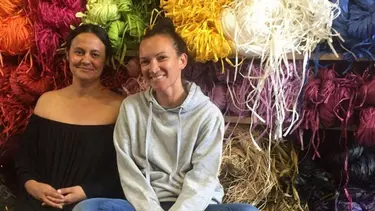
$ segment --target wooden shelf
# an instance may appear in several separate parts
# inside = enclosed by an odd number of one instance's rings
[[[345,59],[343,54],[338,54],[338,58],[335,54],[331,53],[325,53],[327,54],[322,54],[319,56],[319,60],[322,61],[341,61],[345,60]],[[134,56],[138,56],[138,51],[136,50],[128,50],[126,54],[126,55],[131,57]],[[300,54],[296,54],[295,57],[296,60],[303,60],[304,56]],[[291,54],[290,54],[286,57],[288,57],[288,60],[292,60],[293,58]],[[360,59],[357,61],[371,61],[373,60],[367,59]],[[310,60],[314,60],[315,59],[315,55],[312,55],[310,59]],[[229,56],[230,59],[234,59],[235,58],[234,54],[233,56]],[[255,57],[254,57],[254,59],[260,59]],[[250,59],[251,59],[251,57],[247,58]],[[241,58],[240,56],[239,58]]]
[[[226,123],[229,123],[236,124],[236,123],[244,125],[249,125],[251,120],[251,118],[250,117],[246,117],[230,116],[224,116],[224,119]],[[341,127],[337,127],[325,128],[322,126],[321,125],[320,129],[329,130],[342,130],[342,128]],[[347,128],[349,132],[350,131],[354,131],[358,128],[356,126],[352,125]]]

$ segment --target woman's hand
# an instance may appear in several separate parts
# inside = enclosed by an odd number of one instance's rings
[[[42,201],[42,206],[43,204],[45,205],[57,208],[62,209],[63,206],[64,196],[51,186],[47,184],[38,182],[34,180],[28,180],[25,184],[24,186],[28,193],[36,199]]]
[[[64,204],[67,205],[81,201],[87,198],[87,197],[84,191],[81,186],[72,186],[74,187],[63,188],[58,190],[58,192],[63,195],[64,195]]]

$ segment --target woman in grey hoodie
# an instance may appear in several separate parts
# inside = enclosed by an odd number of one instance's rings
[[[246,204],[221,204],[224,193],[218,178],[221,160],[222,144],[224,133],[224,120],[220,111],[201,90],[196,84],[182,80],[181,73],[188,61],[187,47],[182,38],[176,33],[172,22],[168,19],[162,19],[158,23],[148,30],[143,38],[139,48],[140,63],[143,76],[149,83],[150,87],[147,91],[130,96],[123,101],[114,131],[114,144],[116,149],[119,172],[123,190],[128,201],[108,199],[93,199],[82,202],[76,206],[76,210],[107,210],[166,211],[253,211],[258,209]],[[134,207],[129,209],[129,202]]]

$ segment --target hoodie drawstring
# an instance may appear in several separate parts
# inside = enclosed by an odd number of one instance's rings
[[[149,105],[149,113],[147,123],[146,136],[145,149],[146,169],[146,179],[149,184],[150,184],[150,164],[148,159],[148,155],[149,147],[151,140],[151,126],[153,114],[152,109],[152,102],[150,102]],[[172,178],[178,171],[180,155],[181,136],[182,132],[181,123],[181,118],[182,106],[179,110],[178,117],[177,133],[176,154],[176,162],[174,167],[173,170],[169,176],[169,181],[174,182]]]
[[[175,174],[177,174],[179,165],[180,154],[181,136],[182,131],[181,124],[181,116],[182,106],[179,110],[178,117],[177,133],[177,137],[176,150],[177,150],[176,155],[176,162],[174,168],[172,172],[169,176],[169,180],[172,182],[174,182],[174,180],[172,179]]]
[[[150,184],[150,165],[148,160],[149,142],[150,144],[151,134],[151,126],[153,114],[152,109],[152,102],[150,102],[149,105],[149,114],[147,122],[146,136],[145,145],[145,152],[146,170],[146,179],[149,184]]]

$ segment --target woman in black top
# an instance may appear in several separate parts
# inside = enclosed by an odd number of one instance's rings
[[[50,211],[59,209],[71,210],[76,203],[87,198],[100,197],[120,198],[124,197],[122,192],[117,169],[116,158],[112,139],[114,126],[122,99],[123,98],[102,86],[100,79],[106,60],[110,59],[111,47],[109,39],[105,31],[98,26],[88,24],[80,26],[70,33],[66,43],[67,49],[67,57],[73,77],[73,83],[69,86],[60,90],[45,93],[39,99],[27,129],[21,141],[20,151],[16,163],[16,170],[24,193],[17,198],[16,211],[36,211],[43,210]]]

